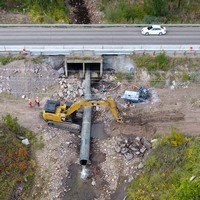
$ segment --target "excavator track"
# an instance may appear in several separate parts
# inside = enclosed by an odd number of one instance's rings
[[[80,133],[81,129],[81,126],[77,124],[71,123],[56,122],[52,121],[48,121],[48,125],[54,127],[58,128],[62,128],[73,133]]]

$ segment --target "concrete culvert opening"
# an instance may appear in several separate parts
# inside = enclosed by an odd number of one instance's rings
[[[73,73],[78,72],[83,70],[83,63],[68,63],[68,71],[69,73]]]
[[[94,55],[94,53],[92,52],[87,52],[87,55],[86,53],[84,54],[79,53],[75,54],[72,54],[65,57],[65,66],[66,74],[73,73],[79,73],[85,75],[87,69],[89,68],[92,73],[96,73],[96,77],[97,75],[101,77],[103,72],[102,73],[103,69],[102,62],[103,64],[102,56]]]
[[[98,76],[101,76],[102,72],[101,63],[68,63],[68,74],[75,73],[80,73],[85,74],[85,69],[89,68],[91,73],[92,73],[91,75],[95,73],[97,77]]]

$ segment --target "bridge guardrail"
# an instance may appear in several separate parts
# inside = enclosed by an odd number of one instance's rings
[[[117,54],[150,53],[155,53],[164,52],[167,54],[189,54],[199,55],[200,53],[200,45],[24,45],[26,46],[20,45],[4,45],[6,46],[1,45],[0,48],[0,54],[19,54],[28,53],[32,55],[68,55],[75,52],[78,52],[83,54],[83,52],[89,51],[99,55],[108,54],[106,55],[113,54]]]

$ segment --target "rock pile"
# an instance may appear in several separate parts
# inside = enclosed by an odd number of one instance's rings
[[[59,78],[59,81],[60,89],[56,95],[57,96],[61,99],[75,101],[79,99],[84,96],[85,92],[85,88],[84,90],[85,85],[85,81],[81,79],[79,79],[75,78],[72,74],[72,76],[68,77],[63,76]],[[99,90],[95,88],[92,87],[91,90],[92,95],[95,95],[94,98],[96,97],[96,98],[100,97],[99,98],[101,97],[97,96],[99,94]]]
[[[84,92],[84,82],[81,81],[81,80],[73,78],[74,77],[68,78],[67,78],[63,76],[59,79],[60,89],[57,94],[59,97],[59,98],[67,100],[76,100],[77,97],[79,97],[83,96]]]
[[[144,159],[145,161],[144,155],[152,148],[152,144],[143,137],[130,135],[120,134],[120,135],[113,137],[107,139],[103,141],[97,141],[97,145],[100,152],[104,153],[106,157],[105,156],[105,161],[99,164],[100,168],[103,172],[104,176],[104,180],[108,183],[103,188],[104,194],[107,195],[104,199],[113,199],[115,198],[110,198],[112,193],[117,189],[118,185],[131,182],[141,171],[144,167]],[[95,180],[98,185],[98,181],[96,178]]]
[[[133,137],[129,137],[123,136],[125,137],[118,137],[116,142],[115,149],[116,152],[122,154],[128,160],[130,160],[134,158],[135,157],[143,157],[146,151],[150,149],[152,146],[152,144],[143,137],[139,137],[139,136],[132,138]]]

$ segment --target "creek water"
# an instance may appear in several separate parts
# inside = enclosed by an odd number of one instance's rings
[[[80,178],[84,180],[86,180],[86,179],[88,176],[89,175],[85,165],[82,165],[82,170],[80,174]]]
[[[81,171],[82,166],[76,164],[72,164],[69,168],[70,174],[70,178],[67,179],[66,183],[66,187],[67,191],[68,189],[70,190],[66,192],[63,199],[66,200],[94,200],[96,196],[95,193],[94,189],[89,180],[83,179],[81,177]]]

